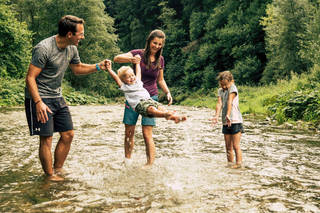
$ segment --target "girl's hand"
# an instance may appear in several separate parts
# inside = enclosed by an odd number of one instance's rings
[[[231,120],[229,116],[227,114],[226,116],[227,126],[230,127],[231,127]]]
[[[218,117],[216,116],[210,119],[212,122],[212,124],[213,126],[217,124],[218,122]]]
[[[108,71],[112,70],[112,64],[111,60],[106,59],[105,62],[105,66]]]

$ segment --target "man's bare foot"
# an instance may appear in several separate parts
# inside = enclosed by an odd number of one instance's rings
[[[57,182],[62,181],[65,179],[63,177],[56,175],[49,175],[51,176],[47,176],[46,180],[47,178],[47,180]]]

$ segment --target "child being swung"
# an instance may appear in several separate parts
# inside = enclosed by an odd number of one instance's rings
[[[168,120],[172,120],[176,123],[187,120],[185,116],[180,116],[173,114],[176,112],[169,111],[164,108],[159,102],[153,100],[147,90],[143,86],[141,79],[141,70],[139,62],[135,64],[136,68],[136,75],[131,67],[127,66],[122,66],[118,71],[118,75],[112,70],[111,61],[107,61],[107,69],[110,75],[111,75],[125,95],[125,97],[131,107],[138,113],[144,116],[149,117],[163,117]],[[134,56],[139,59],[139,56]]]
[[[241,135],[243,131],[243,121],[239,106],[239,97],[237,88],[234,83],[234,79],[230,71],[226,71],[219,73],[217,78],[221,87],[218,91],[218,101],[216,107],[216,113],[212,120],[214,126],[218,121],[221,110],[222,110],[222,125],[223,123],[222,133],[224,134],[227,156],[228,163],[233,163],[234,159],[233,151],[235,152],[236,160],[236,164],[231,167],[234,168],[240,168],[242,161],[242,152],[240,146],[240,141]]]

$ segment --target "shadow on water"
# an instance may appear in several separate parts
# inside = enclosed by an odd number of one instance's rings
[[[146,160],[144,143],[140,124],[136,127],[135,145],[132,165],[126,168],[123,162],[123,141],[122,106],[116,105],[106,106],[79,106],[71,107],[75,130],[75,135],[71,150],[65,164],[65,181],[59,183],[47,182],[42,172],[38,157],[38,138],[29,136],[23,109],[0,112],[0,212],[320,212],[320,143],[319,134],[312,132],[299,132],[272,126],[260,120],[246,119],[244,124],[246,132],[242,137],[241,144],[244,160],[244,167],[236,170],[227,168],[224,142],[220,124],[212,128],[209,119],[212,115],[212,110],[187,107],[171,106],[171,108],[188,116],[188,121],[178,124],[159,118],[153,133],[157,151],[155,165],[148,169],[142,168]],[[59,135],[54,134],[54,147]]]

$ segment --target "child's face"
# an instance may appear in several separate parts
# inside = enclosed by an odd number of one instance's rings
[[[136,81],[136,77],[133,71],[132,70],[128,70],[130,71],[127,71],[125,77],[122,79],[125,84],[131,85],[135,83]]]
[[[223,80],[219,81],[219,83],[222,89],[224,90],[228,90],[230,87],[232,83],[231,81],[226,80]]]

